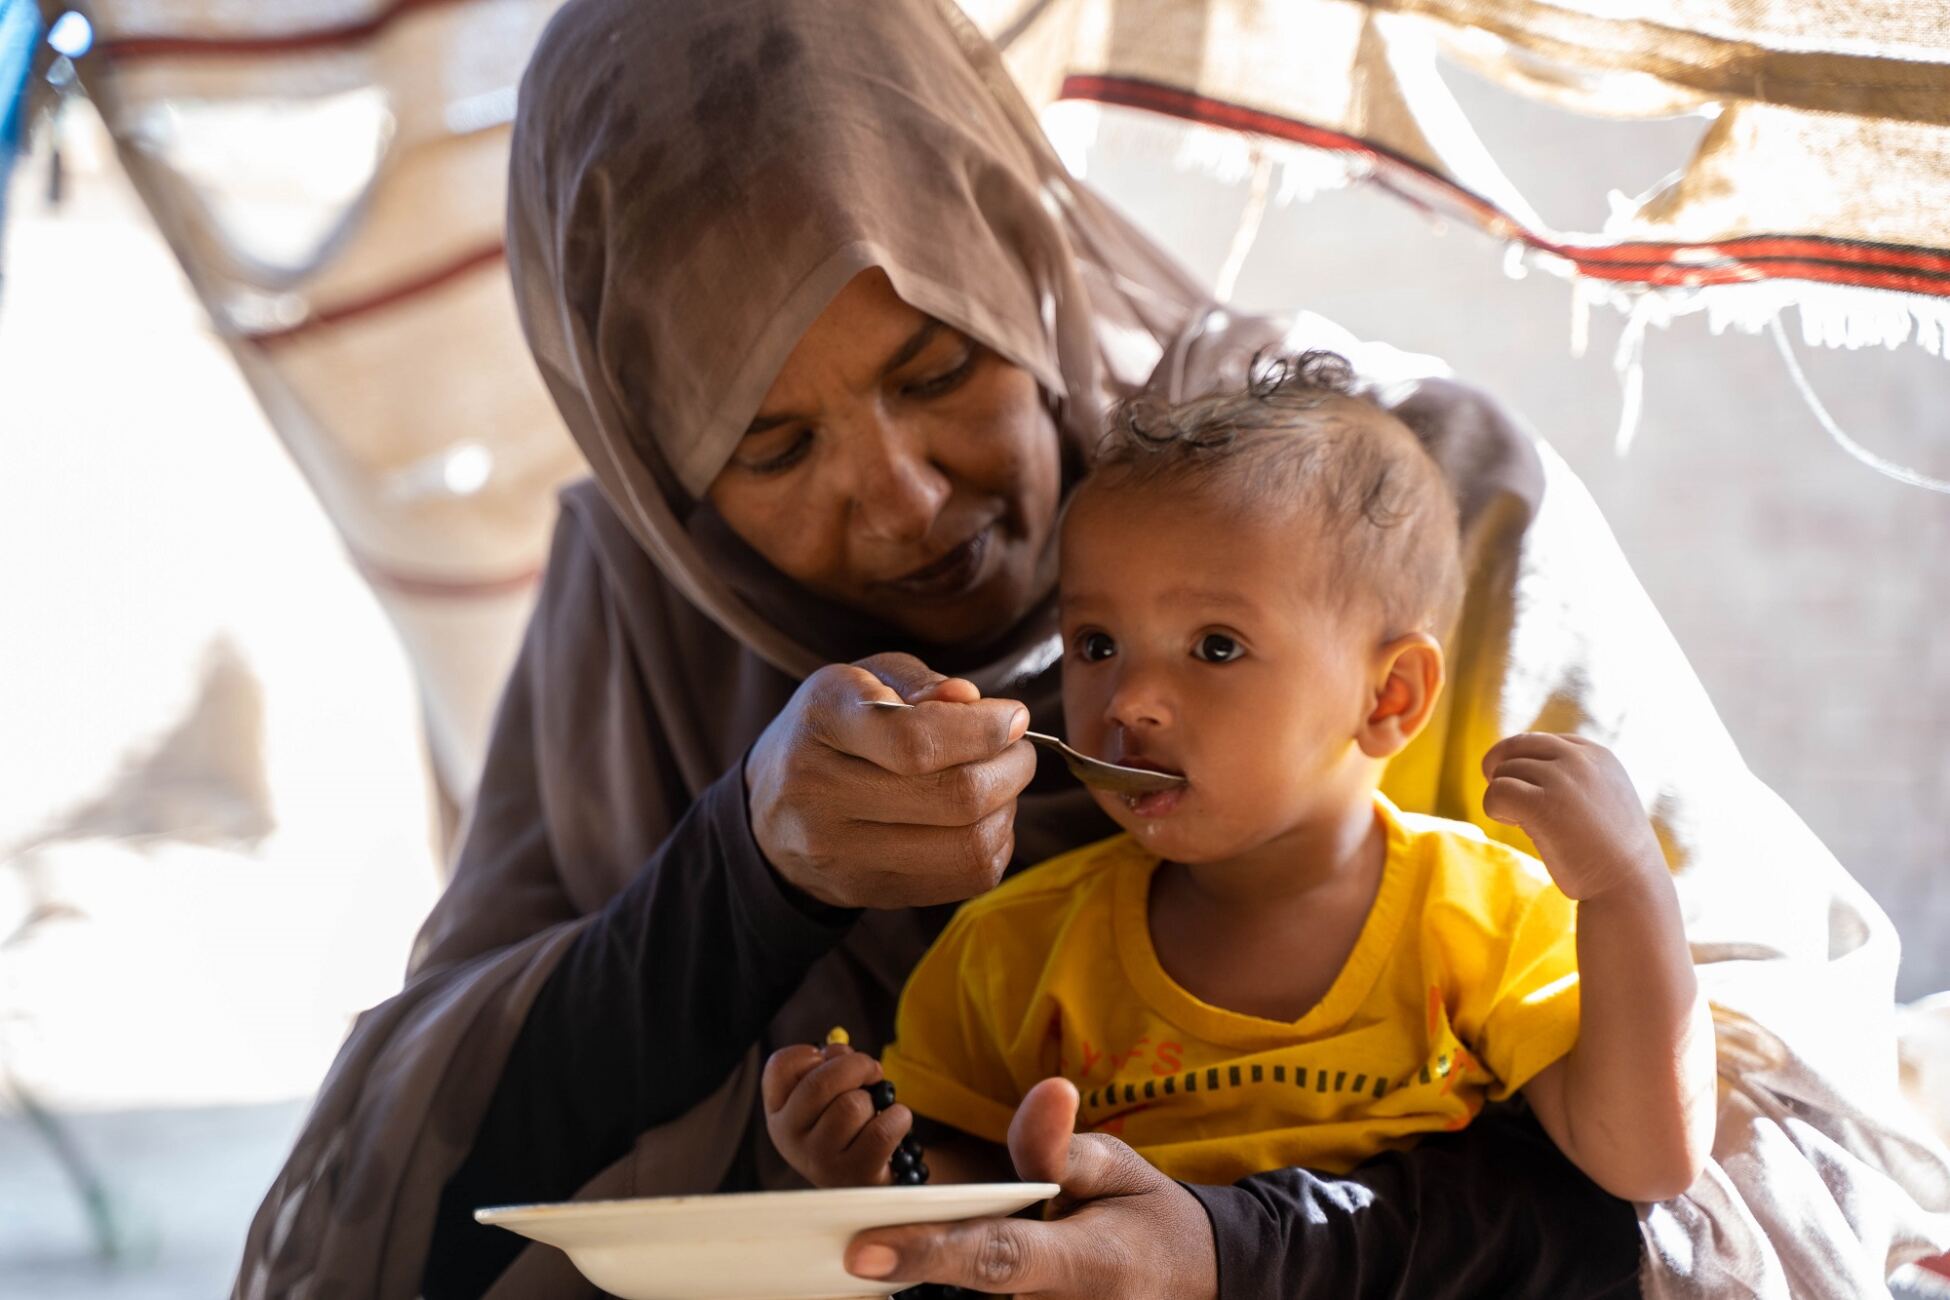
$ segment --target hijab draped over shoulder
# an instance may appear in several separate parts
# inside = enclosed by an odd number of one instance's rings
[[[791,349],[839,288],[866,267],[883,268],[900,297],[1033,374],[1051,403],[1070,466],[1080,465],[1105,402],[1144,386],[1181,398],[1238,375],[1261,346],[1339,346],[1423,435],[1461,501],[1471,585],[1440,717],[1391,768],[1386,788],[1400,805],[1482,823],[1480,756],[1500,736],[1525,729],[1577,730],[1616,748],[1649,804],[1682,890],[1697,959],[1721,1029],[1725,1082],[1720,1146],[1700,1188],[1647,1218],[1646,1239],[1674,1277],[1730,1255],[1802,1276],[1837,1280],[1922,1240],[1909,1190],[1934,1165],[1876,1116],[1896,955],[1891,927],[1799,822],[1748,773],[1575,477],[1485,398],[1386,348],[1364,347],[1315,317],[1283,323],[1229,316],[1176,264],[1062,168],[991,47],[946,0],[570,0],[546,30],[522,85],[509,174],[508,252],[520,320],[540,371],[596,478],[568,492],[534,621],[509,684],[453,881],[421,933],[402,992],[358,1018],[249,1234],[239,1295],[415,1295],[442,1186],[462,1161],[526,1011],[578,930],[633,877],[699,793],[731,768],[809,670],[895,648],[1027,702],[1045,730],[1058,725],[1052,600],[983,647],[924,647],[804,593],[741,544],[703,500]],[[942,917],[868,913],[777,1017],[772,1041],[808,1041],[834,1022],[885,1029],[900,982]],[[718,1091],[597,1176],[581,1195],[640,1195],[717,1187],[755,1122],[758,1043]],[[1024,794],[1017,847],[1027,861],[1076,843],[1089,800],[1061,783]],[[578,1283],[555,1251],[525,1251],[496,1294],[569,1294]]]

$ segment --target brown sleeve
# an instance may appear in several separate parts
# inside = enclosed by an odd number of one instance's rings
[[[570,889],[546,890],[542,882],[570,876],[554,864],[558,854],[597,852],[624,883],[576,932],[537,995],[507,1055],[465,1159],[444,1186],[422,1283],[427,1297],[480,1294],[526,1244],[512,1233],[474,1223],[471,1212],[482,1205],[567,1199],[631,1148],[638,1134],[682,1114],[713,1090],[755,1042],[812,965],[843,938],[856,913],[824,907],[787,886],[764,860],[750,829],[740,762],[734,761],[692,800],[674,778],[654,706],[631,689],[641,648],[613,615],[607,577],[569,527],[558,542],[544,599],[498,718],[477,812],[449,896],[476,902],[464,924],[443,925],[425,960],[437,964],[465,937],[478,944],[513,914],[575,906]],[[669,830],[634,863],[624,857],[653,834],[666,809],[677,810]]]

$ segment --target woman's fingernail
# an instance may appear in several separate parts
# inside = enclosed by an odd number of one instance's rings
[[[856,1249],[847,1269],[855,1276],[871,1279],[880,1279],[889,1276],[898,1265],[898,1255],[893,1249],[884,1245],[869,1244]]]

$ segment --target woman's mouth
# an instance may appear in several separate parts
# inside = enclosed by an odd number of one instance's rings
[[[991,523],[933,561],[902,576],[884,583],[885,587],[911,597],[938,599],[962,595],[977,586],[984,574],[995,526]]]

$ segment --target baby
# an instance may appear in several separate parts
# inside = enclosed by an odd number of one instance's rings
[[[1604,1189],[1633,1201],[1665,1200],[1694,1182],[1712,1140],[1715,1090],[1711,1027],[1695,981],[1668,868],[1628,776],[1610,752],[1580,737],[1533,733],[1503,739],[1484,757],[1486,815],[1526,833],[1542,863],[1464,823],[1401,812],[1377,789],[1385,764],[1431,722],[1444,677],[1442,641],[1462,594],[1456,508],[1440,472],[1409,428],[1358,392],[1346,361],[1330,353],[1259,365],[1247,391],[1122,409],[1062,522],[1061,569],[1065,718],[1071,744],[1106,760],[1183,775],[1183,787],[1133,798],[1095,793],[1125,833],[1049,861],[964,905],[911,975],[883,1063],[839,1047],[785,1049],[768,1062],[764,1090],[769,1130],[781,1153],[816,1186],[882,1183],[915,1114],[927,1120],[927,1159],[938,1182],[1010,1177],[1003,1140],[1027,1090],[1052,1076],[1074,1085],[1078,1128],[1116,1134],[1172,1178],[1212,1184],[1287,1165],[1342,1173],[1368,1157],[1468,1123],[1484,1103],[1520,1092],[1559,1147]],[[904,1103],[877,1111],[862,1089],[883,1071]]]

